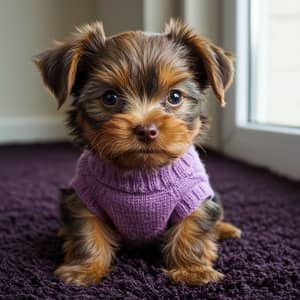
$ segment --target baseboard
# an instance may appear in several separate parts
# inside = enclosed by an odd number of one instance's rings
[[[63,118],[60,116],[41,116],[37,117],[20,117],[0,118],[0,143],[20,143],[37,142],[60,141],[66,141],[71,139],[68,136],[67,129],[65,128]]]

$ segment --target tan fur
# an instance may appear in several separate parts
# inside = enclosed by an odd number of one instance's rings
[[[142,166],[145,168],[157,168],[170,162],[184,153],[194,138],[198,133],[201,126],[200,120],[197,121],[195,128],[192,133],[188,130],[183,122],[168,114],[163,114],[159,111],[152,111],[141,120],[133,114],[115,114],[110,120],[105,123],[99,131],[94,131],[87,123],[83,121],[84,134],[98,154],[101,159],[108,159],[112,160],[120,167],[127,169],[133,169]],[[139,144],[134,135],[132,129],[139,124],[155,123],[159,129],[159,137],[151,146],[154,153],[142,153],[141,150],[143,146]],[[144,149],[149,150],[149,147]]]
[[[110,270],[102,266],[104,265],[96,259],[92,259],[81,264],[65,264],[61,266],[55,271],[55,275],[57,276],[67,284],[70,284],[82,286],[88,286],[96,283],[100,281],[104,276],[108,274],[109,271]]]
[[[59,233],[62,234],[65,241],[63,245],[64,255],[65,253],[64,262],[54,273],[65,282],[70,284],[81,285],[91,285],[101,280],[101,278],[109,273],[111,268],[111,264],[117,248],[117,235],[106,222],[101,221],[81,204],[78,200],[76,204],[72,206],[72,214],[75,220],[81,224],[75,231],[71,224],[60,229]],[[76,197],[74,194],[72,197]]]
[[[229,223],[223,222],[218,222],[216,225],[216,233],[219,240],[222,240],[232,238],[240,238],[242,234],[241,230]]]
[[[79,62],[79,60],[82,54],[82,50],[80,48],[75,51],[73,56],[72,59],[68,75],[67,86],[67,91],[64,99],[61,99],[61,103],[59,105],[61,106],[69,95],[71,94],[72,87],[74,83],[76,74],[77,66]]]
[[[179,68],[174,68],[173,64],[165,64],[160,67],[158,77],[159,75],[159,81],[161,85],[166,87],[166,88],[174,86],[179,83],[188,79],[192,77],[192,73],[186,70],[182,70]]]
[[[216,281],[222,279],[224,275],[213,269],[213,263],[217,256],[217,246],[215,240],[215,233],[213,228],[208,230],[202,229],[199,225],[199,220],[205,223],[205,220],[208,216],[204,208],[201,206],[189,216],[185,218],[182,222],[172,227],[165,235],[165,239],[166,243],[163,250],[166,267],[165,272],[173,282],[184,282],[189,285],[194,285],[205,284],[212,281]]]

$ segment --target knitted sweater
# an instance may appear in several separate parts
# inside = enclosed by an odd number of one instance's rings
[[[77,162],[76,173],[70,184],[88,209],[100,218],[109,217],[124,240],[135,242],[146,242],[156,238],[167,228],[168,224],[175,224],[190,214],[207,198],[211,198],[214,194],[203,164],[200,160],[195,148],[191,146],[185,154],[168,165],[152,171],[138,170],[123,172],[108,162],[100,160],[89,151],[85,150]]]

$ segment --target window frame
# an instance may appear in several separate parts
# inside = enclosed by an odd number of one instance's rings
[[[236,60],[235,82],[226,94],[227,103],[226,109],[222,111],[221,116],[222,133],[221,136],[221,147],[224,153],[230,156],[258,165],[268,168],[276,172],[300,180],[300,129],[296,128],[276,126],[251,122],[249,120],[250,111],[251,83],[251,72],[250,51],[256,51],[250,39],[250,22],[249,18],[250,0],[230,0],[222,2],[222,10],[223,14],[222,23],[222,46],[228,51],[234,53]]]

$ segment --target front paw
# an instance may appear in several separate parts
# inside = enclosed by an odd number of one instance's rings
[[[81,286],[88,286],[99,282],[102,278],[104,276],[108,273],[108,270],[104,270],[97,264],[74,265],[69,265],[65,264],[56,269],[55,274],[57,277],[67,284],[71,284]]]
[[[223,279],[224,275],[221,273],[215,270],[211,267],[203,266],[192,266],[194,267],[184,268],[174,269],[168,270],[164,270],[164,273],[169,277],[172,282],[176,283],[183,282],[190,286],[200,285],[204,285],[209,283],[212,282],[216,282]]]
[[[242,231],[235,226],[229,223],[223,222],[219,222],[216,226],[216,230],[217,236],[219,240],[223,240],[231,238],[241,238],[242,232]]]

